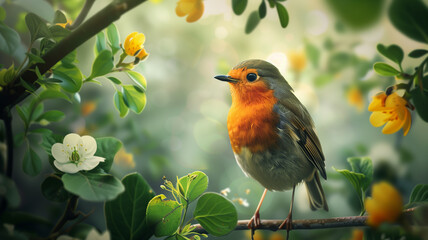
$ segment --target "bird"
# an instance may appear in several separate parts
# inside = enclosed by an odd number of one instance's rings
[[[289,214],[279,227],[280,230],[285,226],[288,234],[292,227],[292,213],[295,188],[298,184],[303,182],[306,187],[310,208],[314,210],[321,209],[328,211],[328,206],[319,174],[326,180],[325,160],[320,142],[315,132],[313,121],[308,111],[293,93],[292,88],[274,65],[266,61],[258,59],[252,59],[243,61],[231,69],[227,75],[218,75],[213,78],[229,83],[232,101],[227,120],[227,125],[231,146],[237,163],[246,175],[255,179],[265,188],[255,212],[247,226],[253,230],[259,227],[261,223],[259,212],[267,191],[284,191],[292,189],[292,193]]]

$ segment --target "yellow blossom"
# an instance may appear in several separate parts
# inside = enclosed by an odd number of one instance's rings
[[[66,28],[67,26],[71,26],[72,22],[71,20],[67,20],[67,22],[65,23],[56,23],[55,25],[61,26],[62,28]]]
[[[406,106],[407,105],[407,101],[396,93],[395,92],[388,95],[384,92],[381,92],[374,97],[368,108],[369,111],[373,112],[370,117],[370,123],[375,127],[379,127],[386,124],[381,133],[387,134],[391,134],[396,132],[402,128],[404,132],[404,136],[406,136],[410,128],[411,124],[411,116],[410,112]]]
[[[83,103],[81,108],[81,112],[83,116],[87,116],[93,112],[96,108],[96,102],[92,101],[88,101]]]
[[[127,55],[132,56],[134,56],[140,59],[140,60],[144,60],[148,55],[144,48],[145,36],[143,33],[134,32],[130,34],[129,34],[125,40],[124,44],[124,48]]]
[[[126,150],[122,147],[116,154],[114,158],[114,163],[121,166],[129,168],[133,168],[135,167],[135,163],[133,158],[133,154],[131,153],[126,152]]]
[[[269,236],[269,240],[285,240],[285,238],[283,234],[278,232],[274,232],[276,233],[273,233]]]
[[[364,107],[364,101],[363,96],[359,88],[355,87],[351,87],[347,92],[347,99],[349,104],[355,106],[361,112],[363,111]]]
[[[364,232],[360,229],[354,229],[352,233],[352,236],[351,240],[363,240],[364,234]]]
[[[182,17],[188,15],[186,19],[187,22],[194,22],[201,18],[203,14],[204,10],[204,4],[202,0],[178,0],[176,8],[176,12],[177,16]]]
[[[305,53],[303,50],[299,50],[297,51],[290,51],[287,56],[290,66],[291,69],[297,72],[301,72],[306,66],[307,60]]]
[[[372,188],[372,197],[366,198],[364,203],[365,207],[368,214],[367,224],[374,227],[380,226],[379,225],[384,222],[388,222],[392,223],[396,221],[402,212],[403,204],[402,198],[400,194],[393,186],[386,182],[381,182],[377,184],[374,184]]]

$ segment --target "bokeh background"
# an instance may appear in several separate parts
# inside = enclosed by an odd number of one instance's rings
[[[294,89],[297,96],[311,113],[325,154],[328,181],[322,181],[331,211],[310,211],[304,186],[299,186],[296,191],[294,219],[317,218],[358,215],[360,205],[350,183],[331,168],[348,168],[347,157],[368,156],[373,160],[375,168],[375,181],[382,179],[391,182],[399,189],[406,201],[414,184],[427,183],[428,125],[413,111],[411,131],[404,138],[402,131],[391,135],[382,135],[381,130],[370,125],[367,107],[373,95],[394,83],[394,77],[382,77],[373,72],[373,63],[386,60],[377,53],[376,46],[379,42],[385,45],[396,44],[402,47],[406,55],[413,49],[427,47],[406,37],[393,27],[387,15],[388,0],[363,1],[362,7],[348,5],[345,10],[335,7],[336,1],[288,1],[284,3],[290,15],[290,22],[287,28],[281,28],[275,9],[268,8],[267,15],[250,35],[244,33],[245,26],[249,13],[258,8],[260,1],[250,1],[246,11],[239,17],[233,13],[230,0],[206,0],[203,18],[190,24],[175,15],[176,1],[158,1],[146,2],[120,18],[116,23],[122,42],[128,34],[135,31],[144,33],[146,37],[145,48],[151,55],[135,69],[147,78],[147,106],[140,115],[132,113],[121,119],[113,104],[114,87],[107,79],[99,78],[102,85],[86,83],[80,93],[81,103],[47,102],[45,107],[63,110],[67,115],[63,121],[49,125],[50,129],[59,134],[74,132],[91,135],[95,137],[114,136],[123,142],[125,150],[117,155],[113,169],[114,175],[121,177],[136,170],[145,177],[156,193],[166,193],[159,188],[163,175],[172,180],[196,170],[203,170],[209,177],[209,191],[220,192],[228,188],[228,198],[236,203],[239,219],[249,219],[255,210],[263,189],[258,183],[243,174],[236,163],[230,145],[226,125],[226,118],[231,101],[228,84],[213,79],[214,75],[225,74],[240,61],[253,58],[263,59],[275,64]],[[40,193],[40,183],[51,171],[47,160],[44,167],[45,173],[33,178],[23,174],[18,161],[14,173],[22,199],[22,209],[55,221],[65,206],[46,201]],[[42,0],[2,1],[7,12],[7,22],[19,29],[25,44],[29,34],[23,24],[23,12],[32,11],[48,20],[53,18],[53,6]],[[283,219],[287,215],[292,192],[269,192],[261,211],[261,219]],[[350,239],[351,229],[292,231],[292,239],[305,239],[316,236],[320,239]],[[94,57],[94,38],[77,49],[78,65],[85,75],[89,75]],[[95,213],[86,221],[105,231],[102,204],[80,201],[80,207],[85,213],[95,208]],[[52,0],[54,8],[69,8],[68,17],[75,17],[72,6],[81,6],[82,0],[63,1]],[[405,56],[402,67],[411,72],[418,63]],[[110,2],[106,0],[97,0],[90,12],[90,16]],[[221,239],[238,239],[249,237],[247,232],[235,232]],[[14,122],[14,133],[22,132],[22,123],[16,114]],[[271,232],[262,232],[263,239],[269,239]],[[17,149],[16,158],[22,160],[23,154]],[[351,22],[345,16],[356,15]],[[126,79],[118,73],[117,78]],[[2,58],[2,63],[10,61]],[[39,148],[40,156],[45,156]]]

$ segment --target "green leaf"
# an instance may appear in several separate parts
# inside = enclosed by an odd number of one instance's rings
[[[428,50],[422,49],[415,49],[417,50],[412,50],[414,51],[410,52],[408,56],[414,58],[419,58],[427,54],[428,52]]]
[[[70,194],[65,190],[64,185],[59,176],[49,176],[42,182],[41,187],[41,191],[44,197],[49,200],[51,201],[58,202],[65,202],[70,196]]]
[[[28,109],[32,109],[34,108],[30,121],[34,121],[35,120],[41,116],[44,110],[44,105],[45,104],[41,103],[35,99],[31,102],[30,108]]]
[[[49,135],[53,133],[52,132],[50,129],[44,128],[35,128],[37,129],[32,129],[28,131],[35,134]]]
[[[107,227],[109,229],[112,239],[125,240],[148,240],[153,234],[153,230],[150,226],[146,224],[146,211],[149,201],[155,196],[153,191],[144,178],[138,173],[132,173],[122,178],[122,183],[125,188],[125,192],[113,200],[105,203],[105,215]]]
[[[9,55],[13,55],[17,49],[18,49],[21,42],[19,35],[16,31],[2,23],[0,23],[0,51],[4,53]]]
[[[107,28],[107,36],[109,43],[110,46],[112,50],[113,56],[119,49],[120,51],[120,39],[117,28],[116,27],[114,24],[110,24]]]
[[[14,181],[8,178],[2,174],[0,174],[0,186],[2,186],[2,188],[0,192],[0,196],[4,197],[8,203],[9,206],[14,208],[19,206],[20,202],[20,196],[17,188]]]
[[[321,74],[315,77],[314,82],[315,86],[318,87],[322,87],[326,85],[331,82],[334,78],[333,76],[327,73],[323,73],[325,74]]]
[[[75,62],[77,55],[77,51],[75,50],[73,51],[67,55],[62,59],[61,58],[61,63],[66,67],[74,66],[73,65],[74,61]]]
[[[387,47],[386,46],[382,44],[378,44],[377,46],[377,50],[384,56],[391,60],[399,65],[401,65],[401,63],[403,59],[404,54],[403,51],[400,46],[394,44]]]
[[[44,113],[36,119],[36,121],[40,121],[45,120],[49,122],[57,122],[62,120],[65,116],[66,115],[62,112],[57,110],[52,110]]]
[[[385,63],[381,63],[379,62],[374,64],[374,68],[375,72],[382,76],[395,76],[401,73],[393,67]]]
[[[232,8],[235,14],[237,15],[241,15],[244,11],[247,5],[248,0],[232,0]]]
[[[428,92],[421,89],[419,85],[417,85],[411,92],[413,103],[419,115],[423,121],[428,122],[428,107],[427,109],[428,103]],[[424,83],[428,83],[428,78],[427,75],[424,79]]]
[[[0,6],[0,22],[3,22],[5,20],[6,16],[6,12],[4,8]]]
[[[107,50],[106,44],[106,40],[105,37],[104,32],[100,31],[96,36],[95,53],[95,55],[97,55],[104,50]]]
[[[28,126],[29,122],[29,114],[27,108],[23,106],[24,107],[16,106],[16,109],[18,114],[26,126]]]
[[[124,191],[124,187],[120,180],[113,176],[108,174],[100,174],[85,172],[79,172],[74,174],[70,174],[66,173],[61,178],[64,184],[65,189],[70,192],[76,195],[85,200],[90,201],[106,201],[114,199],[121,193]]]
[[[207,232],[215,236],[222,236],[227,234],[232,231],[235,227],[237,223],[237,212],[235,207],[231,201],[216,193],[204,193],[199,199],[196,207],[194,213],[194,217],[201,225]]]
[[[196,171],[180,178],[177,183],[177,188],[184,197],[188,200],[187,203],[189,203],[193,201],[197,198],[203,193],[204,193],[208,186],[208,178],[206,174],[200,171]],[[186,203],[187,202],[182,199],[182,203]]]
[[[286,9],[282,4],[277,2],[276,5],[278,15],[282,28],[286,28],[288,25],[289,21],[289,17],[288,13]]]
[[[423,204],[428,203],[428,185],[426,184],[418,184],[413,188],[409,201],[407,205],[408,206],[416,204]]]
[[[360,30],[371,26],[377,22],[381,15],[383,6],[385,1],[383,0],[327,0],[326,2],[336,16],[338,21],[356,30]],[[364,13],[364,17],[362,17],[361,13]]]
[[[102,50],[97,56],[93,63],[92,67],[92,71],[90,77],[87,79],[91,79],[96,77],[106,75],[104,74],[110,73],[114,66],[111,51],[107,50]]]
[[[52,155],[51,152],[52,145],[56,143],[63,143],[63,140],[64,136],[56,134],[44,134],[42,137],[42,141],[41,146],[46,152],[48,155]]]
[[[260,19],[262,19],[266,16],[267,12],[267,8],[266,5],[265,0],[262,0],[261,4],[260,5],[258,10]]]
[[[320,50],[314,45],[306,41],[305,45],[305,49],[309,59],[311,63],[314,67],[318,67],[319,65],[320,58],[321,54]]]
[[[120,80],[114,77],[107,77],[109,80],[118,85],[121,85],[122,83]]]
[[[38,16],[33,13],[28,13],[25,18],[25,21],[31,35],[31,41],[33,42],[38,39],[44,37],[48,37],[52,36],[45,22]]]
[[[360,201],[362,201],[362,184],[365,180],[364,181],[365,177],[364,174],[352,172],[346,169],[342,169],[340,170],[333,167],[334,170],[340,173],[348,179],[348,180],[354,188],[357,194]]]
[[[154,228],[154,235],[157,237],[168,236],[174,234],[177,230],[179,226],[181,218],[182,206],[178,202],[170,200],[165,200],[166,197],[162,194],[160,194],[151,199],[147,207],[146,218],[147,225]]]
[[[63,99],[69,102],[71,102],[68,96],[65,94],[59,91],[49,89],[47,89],[42,92],[42,94],[41,92],[38,98],[40,102],[41,101],[48,99]]]
[[[141,113],[145,107],[146,103],[146,97],[145,93],[140,91],[136,86],[130,85],[124,85],[123,87],[123,91],[124,101],[126,105],[130,109],[136,113]]]
[[[260,17],[259,16],[258,11],[254,11],[249,15],[245,28],[245,33],[248,34],[252,32],[257,26],[260,21]]]
[[[34,177],[35,176],[39,174],[42,168],[42,164],[41,160],[37,154],[35,153],[31,147],[29,147],[28,151],[25,153],[23,163],[23,170],[26,174]]]
[[[19,79],[21,84],[27,91],[31,93],[35,92],[36,89],[31,85],[29,84],[20,77],[20,79]]]
[[[113,137],[104,137],[100,138],[96,138],[97,146],[97,152],[96,150],[95,156],[105,157],[105,162],[100,162],[97,168],[99,167],[103,169],[105,172],[109,172],[113,163],[114,157],[116,154],[120,149],[122,146],[122,142],[117,139]]]
[[[144,76],[138,72],[132,71],[126,71],[127,75],[139,86],[145,90],[143,91],[145,91],[147,87],[147,83],[146,80]]]
[[[45,62],[41,57],[31,53],[26,53],[27,57],[28,56],[31,63],[45,63]]]
[[[365,177],[361,184],[363,191],[366,191],[372,182],[373,178],[373,164],[371,159],[367,157],[352,157],[347,159],[348,162],[351,166],[352,171],[356,173],[360,173],[364,175]]]
[[[391,4],[389,10],[389,17],[391,22],[397,29],[408,37],[419,42],[428,43],[428,9],[426,5],[423,1],[417,0],[394,0]]]
[[[50,32],[52,37],[56,39],[58,41],[67,36],[71,33],[71,31],[67,29],[57,25],[52,25],[54,26],[50,26],[49,29]]]
[[[59,23],[66,23],[67,21],[67,19],[63,12],[61,10],[57,10],[55,13],[53,22],[54,24]]]
[[[116,91],[116,93],[114,95],[114,102],[115,108],[119,111],[120,117],[124,117],[128,114],[129,110],[129,109],[125,103],[124,98],[122,93],[118,91]]]
[[[53,73],[53,78],[60,80],[61,80],[60,86],[66,91],[70,93],[74,93],[78,92],[81,88],[83,83],[82,80],[82,75],[80,71],[77,67],[73,66],[72,68],[66,68],[64,67],[52,69]]]

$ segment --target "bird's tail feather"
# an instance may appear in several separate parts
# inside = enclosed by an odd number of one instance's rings
[[[328,211],[328,206],[320,180],[318,172],[316,171],[313,176],[311,180],[306,180],[305,183],[308,195],[309,203],[312,210],[321,209]]]

